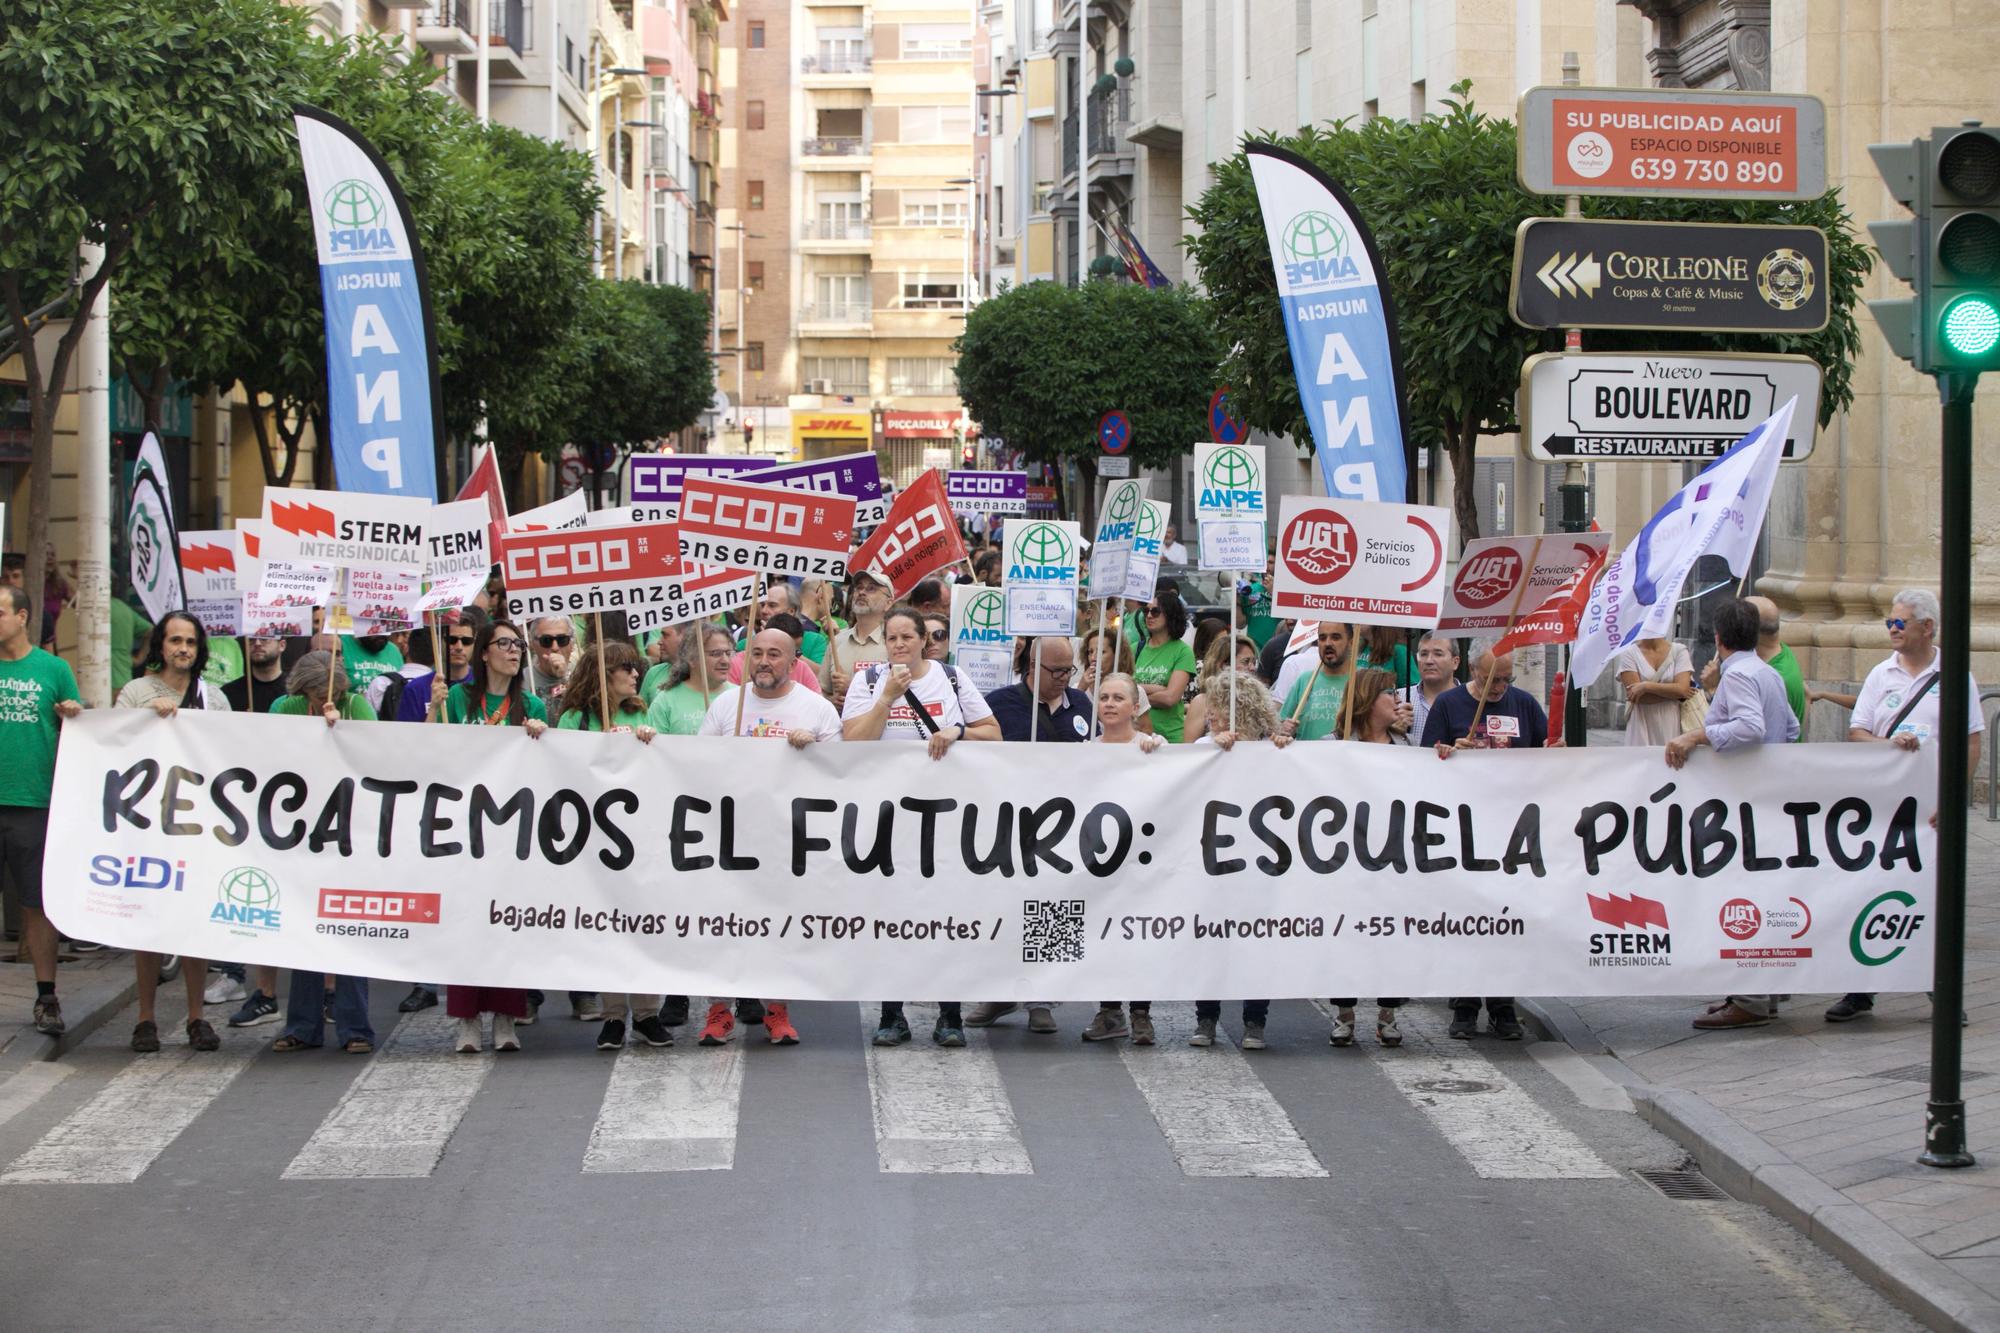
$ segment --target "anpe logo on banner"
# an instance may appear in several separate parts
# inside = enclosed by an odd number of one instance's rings
[[[1590,966],[1671,966],[1671,938],[1665,906],[1659,901],[1635,894],[1624,896],[1613,893],[1602,897],[1587,893],[1590,915],[1598,922],[1615,928],[1613,932],[1593,933],[1590,937]]]
[[[210,915],[211,922],[227,926],[241,933],[242,929],[269,932],[281,929],[280,894],[276,881],[263,869],[245,866],[232,870],[224,876],[218,888],[218,901]]]
[[[1261,473],[1250,453],[1241,447],[1231,446],[1217,451],[1210,457],[1202,482],[1203,488],[1196,507],[1205,510],[1240,510],[1263,511],[1265,503]]]
[[[1287,281],[1295,288],[1330,282],[1336,279],[1359,276],[1359,269],[1349,251],[1349,239],[1346,229],[1339,220],[1324,212],[1308,211],[1294,217],[1281,236],[1281,245],[1287,260]]]
[[[382,922],[401,924],[435,924],[440,920],[442,895],[431,892],[386,893],[374,891],[322,888],[319,892],[318,914],[321,919]]]
[[[1868,966],[1880,966],[1897,958],[1920,929],[1927,916],[1920,912],[1887,910],[1891,903],[1912,910],[1916,905],[1915,898],[1902,890],[1892,890],[1879,895],[1860,910],[1850,931],[1850,951],[1856,961]],[[1887,942],[1894,942],[1896,946],[1878,954],[1874,950]]]
[[[1025,563],[1019,563],[1005,573],[1009,581],[1074,581],[1076,577],[1076,558],[1075,546],[1061,528],[1051,523],[1037,523],[1030,526],[1022,535],[1017,546],[1017,554]]]
[[[1285,530],[1281,545],[1281,558],[1296,576],[1308,583],[1326,585],[1336,582],[1352,568],[1356,557],[1354,528],[1340,513],[1330,509],[1313,509],[1298,515]]]
[[[1139,506],[1140,494],[1139,488],[1131,486],[1114,487],[1111,502],[1107,507],[1106,523],[1120,525],[1135,522]]]
[[[148,856],[120,856],[113,854],[98,854],[90,859],[88,877],[91,883],[101,886],[126,889],[183,891],[185,884],[185,861],[170,862],[161,858]]]
[[[1481,554],[1463,565],[1454,583],[1454,595],[1467,606],[1481,608],[1491,605],[1513,591],[1523,574],[1523,561],[1510,550],[1495,550]]]

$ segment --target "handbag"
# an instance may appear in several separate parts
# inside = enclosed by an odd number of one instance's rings
[[[1693,693],[1687,698],[1680,701],[1678,722],[1680,729],[1684,733],[1700,729],[1704,724],[1710,701],[1705,691],[1697,685]]]

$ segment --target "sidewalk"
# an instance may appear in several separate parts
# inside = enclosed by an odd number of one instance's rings
[[[32,968],[23,955],[22,962],[0,961],[0,1071],[25,1063],[53,1059],[76,1044],[135,997],[137,987],[129,952],[99,949],[59,963],[58,991],[68,1032],[60,1039],[43,1036],[31,1024],[36,990]],[[15,945],[0,942],[0,959],[13,959]]]
[[[1761,1204],[1807,1233],[1932,1326],[2000,1329],[2000,828],[1979,805],[1969,817],[1966,1001],[1972,1025],[1964,1031],[1963,1082],[1970,1147],[1980,1163],[1966,1170],[1919,1167],[1928,1097],[1930,1005],[1923,995],[1882,995],[1872,1015],[1843,1024],[1827,1024],[1822,1010],[1838,996],[1797,995],[1770,1026],[1731,1033],[1696,1033],[1689,1023],[1713,997],[1549,1000],[1531,1003],[1551,1032],[1586,1054],[1613,1053],[1632,1072],[1640,1113],[1693,1152],[1707,1174],[1732,1194]]]

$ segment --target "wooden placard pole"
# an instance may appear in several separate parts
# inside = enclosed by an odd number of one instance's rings
[[[438,612],[432,611],[427,616],[433,653],[434,679],[444,679],[449,687],[450,681],[448,674],[448,659],[441,641],[438,629]],[[437,708],[437,720],[441,722],[445,721],[445,708],[440,704]]]
[[[758,614],[763,587],[767,576],[759,572],[753,584],[753,595],[750,606],[750,617],[743,650],[745,663],[744,678],[739,687],[739,696],[733,735],[740,736],[749,683],[748,654],[757,632]]]
[[[610,702],[608,691],[608,673],[606,661],[606,646],[601,610],[593,612],[593,636],[597,662],[597,672],[599,687],[599,706],[602,730],[608,735],[611,728]]]

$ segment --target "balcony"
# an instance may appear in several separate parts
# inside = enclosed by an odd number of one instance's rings
[[[867,302],[833,302],[829,303],[806,303],[799,308],[799,323],[802,333],[812,326],[812,331],[824,333],[830,329],[855,329],[866,331],[871,325],[873,312]]]
[[[872,56],[865,53],[823,51],[818,55],[801,56],[800,65],[804,85],[808,87],[831,87],[865,84],[872,70]]]
[[[524,52],[530,44],[526,26],[523,0],[486,0],[489,6],[488,21],[488,50],[489,72],[492,77],[506,79],[526,78],[527,72]]]
[[[1130,91],[1122,85],[1107,95],[1092,94],[1088,100],[1090,152],[1093,177],[1132,175],[1134,148],[1123,134],[1130,123]],[[1073,175],[1077,168],[1077,118],[1073,112],[1063,120],[1063,168],[1065,175]]]
[[[472,0],[435,0],[417,17],[413,37],[419,47],[432,55],[465,57],[475,55],[478,49],[473,33],[474,24]]]
[[[858,253],[867,251],[872,239],[872,223],[865,220],[820,220],[804,222],[801,229],[802,248],[808,252],[829,253]]]
[[[870,163],[871,144],[864,136],[820,136],[801,140],[802,166],[809,170],[816,169],[850,171],[866,169]]]
[[[857,398],[869,396],[869,387],[865,381],[854,383],[837,380],[815,379],[806,379],[801,382],[800,393],[834,397]]]

